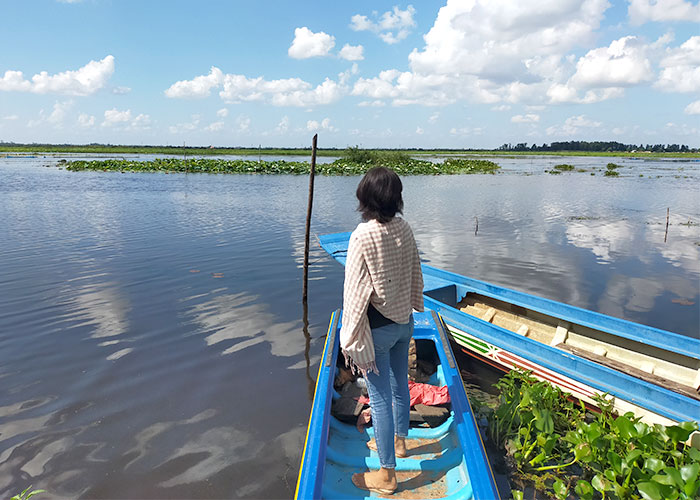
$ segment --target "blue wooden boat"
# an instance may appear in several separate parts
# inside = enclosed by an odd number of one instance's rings
[[[671,425],[680,421],[700,421],[700,340],[623,320],[473,279],[422,264],[425,306],[442,315],[452,338],[468,354],[502,370],[509,370],[515,367],[532,371],[535,376],[553,383],[591,406],[595,406],[595,396],[606,394],[614,398],[615,409],[620,413],[631,411],[647,422]],[[321,246],[334,258],[344,264],[350,233],[327,234],[320,238]],[[700,435],[695,433],[693,444],[700,446]]]
[[[417,427],[412,424],[407,437],[408,458],[397,458],[398,491],[390,498],[434,498],[492,500],[499,497],[475,419],[472,411],[441,320],[435,312],[414,313],[414,337],[419,358],[425,356],[432,357],[437,370],[428,383],[442,386],[447,384],[451,400],[449,413],[445,421],[434,427]],[[315,393],[295,496],[298,499],[348,499],[376,497],[373,493],[356,488],[351,481],[352,474],[368,469],[379,469],[379,460],[375,451],[370,451],[365,443],[374,435],[371,427],[360,434],[354,425],[342,422],[330,414],[332,400],[340,397],[333,385],[338,366],[339,334],[341,323],[341,311],[336,311],[332,315],[317,379]]]

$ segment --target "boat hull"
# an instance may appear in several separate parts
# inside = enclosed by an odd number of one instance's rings
[[[414,338],[416,342],[432,343],[439,365],[431,383],[448,386],[451,399],[451,411],[446,421],[433,428],[411,427],[407,438],[408,458],[398,458],[396,469],[400,487],[393,498],[498,499],[498,493],[474,416],[466,394],[443,324],[434,312],[414,314]],[[330,412],[332,399],[339,397],[333,388],[333,381],[337,364],[340,311],[332,316],[319,372],[295,498],[364,498],[369,496],[369,492],[358,489],[351,482],[352,473],[380,467],[377,454],[367,448],[366,443],[374,435],[371,427],[359,433],[355,426],[340,422]]]
[[[615,399],[616,410],[622,413],[631,411],[647,422],[667,425],[683,421],[700,421],[700,401],[697,392],[700,381],[700,340],[642,325],[466,277],[423,264],[425,306],[439,312],[451,331],[453,339],[472,355],[501,369],[521,368],[531,370],[539,377],[547,380],[589,404],[594,404],[593,395],[604,394]],[[460,302],[471,294],[509,304],[516,310],[526,310],[533,314],[555,319],[558,323],[555,333],[544,343],[521,332],[513,331],[460,310]],[[323,235],[320,239],[321,246],[335,259],[344,265],[350,233]],[[605,356],[596,354],[596,347],[600,352],[618,350],[621,346],[639,357],[639,367],[634,359],[626,365],[616,361],[608,361]],[[592,332],[593,352],[581,354],[580,350],[567,344],[567,336],[579,341],[581,332]],[[652,375],[647,377],[642,373],[648,360],[655,357],[668,382]],[[694,446],[700,446],[700,433],[692,437]]]
[[[534,377],[556,386],[573,397],[583,402],[590,408],[597,408],[596,398],[605,394],[588,385],[532,362],[522,357],[483,341],[447,324],[447,329],[455,343],[459,345],[464,353],[477,360],[504,372],[516,369],[531,372]],[[676,424],[676,421],[650,411],[640,406],[632,404],[620,398],[613,398],[613,410],[619,414],[623,414],[630,411],[647,423],[656,423],[668,426]]]

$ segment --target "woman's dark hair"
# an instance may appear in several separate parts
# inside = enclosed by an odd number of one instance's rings
[[[358,211],[361,212],[363,220],[367,221],[375,219],[381,223],[385,223],[392,219],[397,213],[402,213],[403,208],[402,191],[402,184],[400,178],[393,170],[383,167],[376,167],[368,170],[357,187],[356,195],[359,201]]]

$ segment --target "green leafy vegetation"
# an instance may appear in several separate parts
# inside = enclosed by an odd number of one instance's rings
[[[11,500],[27,500],[36,495],[44,492],[46,491],[42,489],[38,490],[31,490],[32,486],[31,485],[19,494],[12,497],[11,496]]]
[[[0,152],[11,154],[58,154],[62,153],[111,155],[118,154],[146,154],[204,156],[238,155],[255,157],[268,155],[281,156],[310,156],[311,148],[230,147],[194,146],[181,146],[88,144],[81,145],[63,144],[21,144],[0,142]],[[561,146],[569,143],[552,143],[550,149],[535,148],[507,149],[500,148],[488,150],[464,148],[444,149],[424,149],[420,148],[398,149],[374,149],[365,151],[381,153],[386,152],[399,152],[413,156],[457,155],[474,157],[493,156],[505,156],[514,158],[531,155],[544,156],[590,156],[652,158],[660,157],[675,158],[700,158],[700,151],[694,149],[673,151],[661,149],[617,150],[611,149],[591,150],[575,149],[576,144],[572,143],[568,148]],[[319,148],[316,154],[321,157],[340,156],[345,152],[342,148]]]
[[[545,143],[540,146],[534,143],[530,146],[525,143],[512,144],[508,143],[502,145],[498,149],[504,151],[535,151],[540,152],[563,151],[571,151],[592,152],[597,153],[601,152],[650,153],[657,153],[661,152],[670,153],[679,153],[696,152],[698,149],[691,149],[687,145],[671,144],[658,144],[654,145],[648,144],[625,144],[614,141],[564,141],[562,142],[553,142],[549,145]]]
[[[563,172],[567,172],[572,171],[576,168],[572,165],[568,164],[558,164],[553,167],[552,170],[544,170],[550,174],[557,175],[562,173]],[[582,171],[586,171],[584,170],[579,170]]]
[[[226,160],[218,158],[160,158],[154,160],[144,161],[117,159],[85,161],[81,160],[67,162],[67,169],[73,171],[91,170],[100,171],[143,172],[215,173],[244,174],[289,174],[293,175],[308,174],[310,170],[310,163],[279,160],[273,161],[238,160]],[[316,165],[316,172],[320,175],[362,175],[369,169],[376,166],[390,167],[400,175],[427,175],[450,174],[495,173],[500,167],[495,163],[487,160],[450,158],[438,163],[415,159],[404,153],[395,151],[387,152],[368,151],[349,147],[345,156],[331,163],[321,163]]]
[[[619,171],[618,173],[616,169],[621,167],[621,166],[614,163],[608,163],[606,167],[606,170],[604,174],[605,176],[614,177],[620,176],[619,175]]]
[[[559,499],[565,499],[572,495],[587,500],[609,498],[613,499],[648,500],[674,499],[687,500],[696,499],[700,489],[700,450],[688,446],[684,443],[698,427],[697,422],[684,422],[674,426],[647,425],[631,413],[617,416],[612,412],[613,402],[601,397],[596,400],[601,412],[595,415],[588,413],[582,403],[576,404],[567,399],[570,395],[546,382],[539,382],[527,372],[512,371],[495,384],[500,392],[499,404],[489,417],[489,433],[496,444],[504,449],[512,459],[517,474],[540,490]],[[523,496],[516,491],[514,497]]]

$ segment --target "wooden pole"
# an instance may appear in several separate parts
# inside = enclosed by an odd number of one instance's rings
[[[316,160],[317,140],[317,134],[314,134],[312,141],[312,152],[309,185],[308,203],[306,220],[305,241],[303,275],[303,293],[302,297],[303,303],[307,303],[308,271],[309,250],[310,228],[313,200],[314,181]]]
[[[667,242],[667,238],[669,222],[670,211],[670,207],[667,207],[667,215],[665,231],[664,242],[665,243]]]

